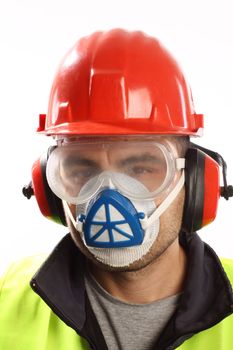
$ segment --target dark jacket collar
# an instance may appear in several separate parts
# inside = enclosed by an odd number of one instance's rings
[[[63,315],[63,320],[74,328],[81,330],[84,324],[86,316],[85,309],[85,289],[84,282],[85,258],[78,249],[73,242],[70,235],[66,235],[60,242],[38,271],[31,281],[31,286],[51,308],[56,314]]]
[[[225,317],[232,313],[233,297],[231,286],[229,281],[216,254],[206,243],[202,242],[197,234],[187,235],[181,231],[180,236],[180,243],[185,249],[188,259],[187,275],[183,292],[178,309],[168,323],[156,344],[156,349],[173,349],[181,344],[182,342],[193,334],[210,327],[221,321]],[[60,318],[66,323],[91,342],[94,348],[104,350],[106,347],[102,334],[89,303],[85,290],[84,278],[85,270],[85,258],[75,245],[70,235],[66,235],[51,254],[31,281],[31,286]],[[97,338],[99,344],[95,346]],[[95,327],[91,326],[95,321]]]
[[[229,281],[218,257],[211,247],[202,241],[199,236],[195,233],[191,235],[180,232],[180,243],[185,250],[188,258],[188,262],[187,273],[182,296],[180,300],[179,306],[176,312],[167,324],[156,345],[156,349],[172,349],[177,347],[194,334],[213,326],[232,313],[233,295],[231,285]]]

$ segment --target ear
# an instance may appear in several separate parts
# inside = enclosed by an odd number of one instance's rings
[[[189,148],[186,154],[185,177],[185,198],[182,228],[187,232],[193,232],[212,222],[215,218],[217,213],[218,202],[220,195],[219,170],[219,166],[217,162],[205,153],[196,148]]]
[[[56,196],[49,187],[46,176],[46,168],[48,159],[51,153],[56,147],[54,146],[48,149],[47,153],[42,155],[33,165],[32,170],[32,185],[33,191],[37,201],[39,208],[41,212],[46,218],[50,219],[55,222],[67,226],[63,207],[61,199]]]

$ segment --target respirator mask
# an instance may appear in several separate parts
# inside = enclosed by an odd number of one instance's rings
[[[46,174],[49,186],[56,195],[63,200],[64,208],[73,225],[80,234],[85,245],[95,258],[105,264],[115,267],[121,267],[126,266],[143,257],[150,249],[157,237],[160,225],[159,218],[174,200],[184,185],[184,173],[185,159],[177,157],[177,151],[173,144],[164,138],[159,137],[145,141],[100,139],[86,140],[71,137],[58,140],[58,145],[50,155],[46,170]],[[69,208],[74,204],[75,212]]]

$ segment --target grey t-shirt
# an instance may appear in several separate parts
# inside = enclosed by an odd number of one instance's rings
[[[122,301],[112,296],[103,289],[92,276],[88,273],[85,279],[86,290],[92,307],[100,326],[109,350],[150,350],[156,341],[164,327],[174,312],[176,310],[180,295],[176,295],[147,304],[130,304]]]

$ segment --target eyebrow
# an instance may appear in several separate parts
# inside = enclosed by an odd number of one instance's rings
[[[115,163],[118,167],[127,166],[132,164],[149,162],[154,164],[159,162],[160,160],[161,162],[161,158],[147,153],[142,153],[144,154],[130,156],[124,159],[119,160]],[[67,167],[72,166],[80,165],[83,166],[95,168],[100,168],[100,165],[96,161],[86,158],[79,158],[75,156],[68,156],[63,162],[63,166]]]
[[[157,157],[147,153],[144,153],[144,154],[132,156],[130,156],[124,159],[118,161],[117,164],[123,166],[137,163],[141,162],[140,163],[152,162],[150,163],[157,163],[162,160],[161,159],[160,157]]]
[[[96,162],[92,160],[85,158],[79,158],[74,156],[70,156],[64,159],[66,160],[63,161],[63,165],[66,166],[80,165],[84,166],[93,167],[99,167],[99,164]]]

